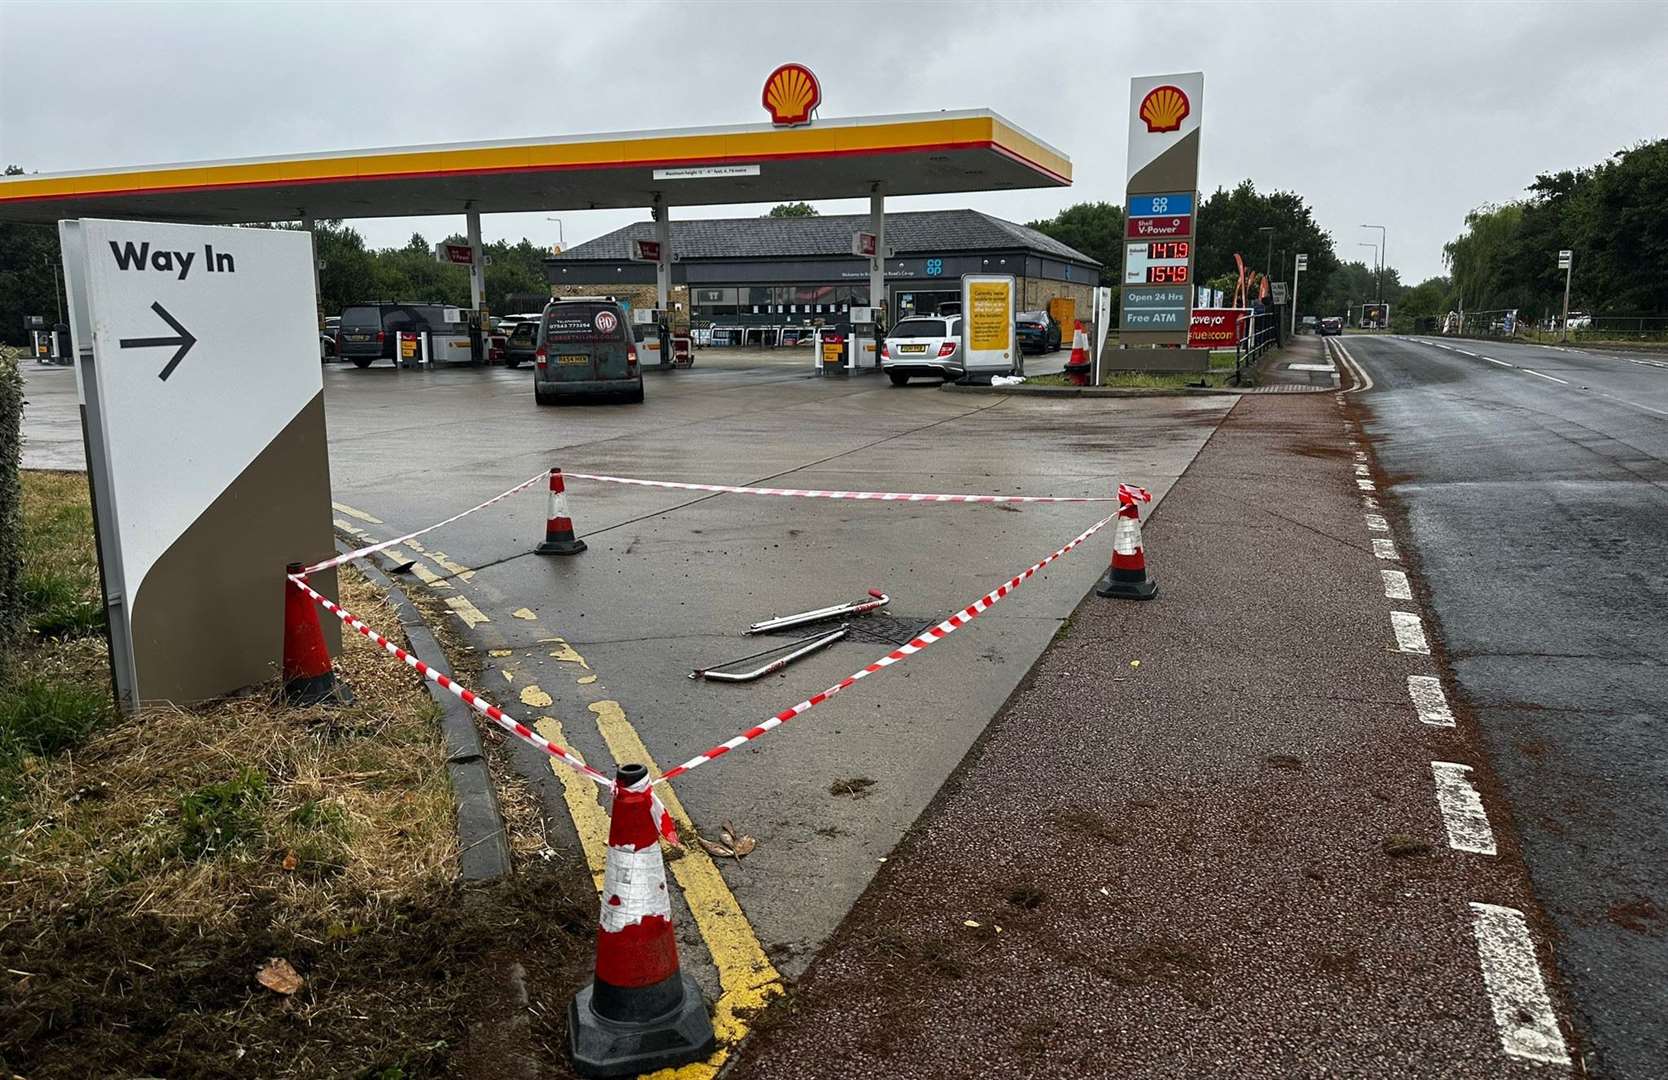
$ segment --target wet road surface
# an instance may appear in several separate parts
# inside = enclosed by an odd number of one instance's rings
[[[1535,888],[1559,935],[1556,955],[1586,1035],[1587,1064],[1594,1075],[1646,1080],[1668,1074],[1668,763],[1668,365],[1658,358],[1478,341],[1348,337],[1345,344],[1376,384],[1358,398],[1369,410],[1368,432],[1403,504],[1443,638],[1465,700],[1478,720],[1513,812]]]

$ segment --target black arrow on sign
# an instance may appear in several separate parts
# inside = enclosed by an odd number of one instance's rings
[[[177,351],[159,374],[159,378],[165,381],[191,348],[197,343],[197,339],[188,331],[158,302],[153,302],[151,309],[177,333],[175,337],[119,339],[119,347],[126,348],[179,347]]]

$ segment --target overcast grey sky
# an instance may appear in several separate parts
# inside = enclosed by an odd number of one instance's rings
[[[798,59],[819,74],[825,117],[989,107],[1070,155],[1076,179],[1071,189],[889,200],[891,209],[972,206],[1022,223],[1082,200],[1122,201],[1129,77],[1201,68],[1206,74],[1201,189],[1251,178],[1261,187],[1300,191],[1345,258],[1370,258],[1362,221],[1389,226],[1389,260],[1411,282],[1441,271],[1441,247],[1475,205],[1517,197],[1537,172],[1595,163],[1622,146],[1668,134],[1668,20],[1660,3],[1131,3],[702,2],[462,3],[43,3],[0,0],[0,161],[42,171],[554,134],[761,122],[760,84],[777,63]],[[463,227],[459,217],[356,221],[373,246],[400,244],[416,229],[432,239]],[[537,214],[486,217],[485,235],[555,242],[558,225]],[[572,210],[561,215],[569,246],[647,214]],[[760,213],[760,207],[708,207],[677,212],[700,217]],[[856,200],[818,204],[825,213],[867,210]]]

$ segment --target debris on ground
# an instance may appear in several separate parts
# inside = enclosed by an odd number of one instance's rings
[[[868,789],[872,787],[876,782],[869,778],[861,776],[835,780],[830,786],[829,790],[831,795],[838,796],[851,796],[857,798],[865,797]]]

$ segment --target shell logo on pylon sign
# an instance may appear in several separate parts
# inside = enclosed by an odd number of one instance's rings
[[[780,126],[793,126],[810,123],[812,113],[821,103],[820,83],[810,69],[799,63],[788,63],[780,66],[772,72],[765,82],[761,98],[763,106],[770,114],[773,124]]]
[[[1190,111],[1190,103],[1185,93],[1178,87],[1166,84],[1155,88],[1146,95],[1139,106],[1138,115],[1146,124],[1149,133],[1161,133],[1177,131]]]

